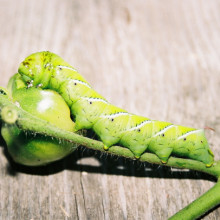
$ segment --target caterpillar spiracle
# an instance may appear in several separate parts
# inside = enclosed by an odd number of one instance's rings
[[[92,129],[104,144],[105,151],[113,145],[118,144],[129,149],[134,155],[138,159],[144,152],[148,151],[156,154],[163,163],[166,163],[171,154],[180,157],[184,157],[196,160],[202,162],[208,167],[212,166],[214,157],[206,138],[203,129],[196,129],[177,125],[167,122],[152,120],[148,118],[129,113],[125,110],[111,104],[97,92],[93,90],[89,83],[70,65],[57,55],[47,51],[33,53],[29,56],[20,64],[18,72],[27,84],[27,87],[34,86],[53,90],[59,93],[68,105],[72,114],[75,119],[75,126],[76,130],[87,129]]]

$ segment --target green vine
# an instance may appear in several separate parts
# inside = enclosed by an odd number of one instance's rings
[[[136,159],[133,154],[130,150],[119,146],[113,146],[107,151],[104,150],[104,146],[102,142],[88,138],[72,132],[66,131],[62,129],[58,128],[43,120],[29,113],[18,107],[12,102],[9,99],[6,93],[0,91],[0,106],[1,114],[0,112],[1,119],[4,123],[11,124],[16,124],[21,130],[44,135],[49,136],[80,145],[84,146],[91,149],[97,150],[111,154],[121,156],[132,159]],[[209,190],[204,194],[182,210],[169,219],[195,219],[207,212],[214,207],[220,204],[220,161],[216,161],[211,168],[207,168],[204,163],[195,160],[185,159],[170,157],[166,164],[161,163],[160,159],[153,154],[149,153],[144,153],[139,160],[145,162],[183,169],[189,169],[198,171],[206,173],[213,176],[218,180],[216,184]]]

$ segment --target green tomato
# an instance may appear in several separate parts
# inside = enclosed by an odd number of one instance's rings
[[[42,165],[61,159],[75,150],[77,146],[71,143],[62,141],[61,144],[59,140],[49,137],[37,134],[24,133],[15,125],[3,124],[1,132],[2,132],[2,135],[6,142],[8,147],[8,151],[12,157],[15,162],[22,164],[32,166],[37,166]],[[54,125],[62,129],[69,131],[74,132],[74,128],[75,124],[70,117],[70,112],[69,108],[61,96],[57,93],[51,90],[44,90],[37,88],[32,87],[27,89],[25,85],[16,73],[11,79],[8,86],[10,95],[14,101],[22,108],[33,115],[45,120]]]

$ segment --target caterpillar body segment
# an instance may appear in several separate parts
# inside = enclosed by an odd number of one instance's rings
[[[21,64],[18,71],[25,82],[27,83],[31,81],[31,85],[36,86],[40,86],[44,89],[50,89],[54,90],[60,94],[66,102],[70,108],[71,112],[75,119],[75,126],[76,130],[85,129],[92,129],[99,137],[104,144],[106,150],[113,145],[119,144],[131,150],[136,158],[139,158],[146,150],[156,154],[162,162],[166,163],[171,154],[181,157],[186,157],[203,162],[208,166],[213,165],[213,154],[210,149],[203,130],[180,126],[167,122],[157,121],[144,117],[135,115],[128,112],[111,104],[97,92],[93,90],[88,82],[71,66],[61,58],[55,54],[50,52],[38,52],[27,57]]]

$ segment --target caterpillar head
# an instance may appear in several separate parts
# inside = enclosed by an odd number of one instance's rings
[[[51,60],[52,62],[53,57],[58,57],[58,56],[52,53],[47,51],[42,51],[44,52],[39,52],[32,54],[25,59],[20,65],[18,71],[19,73],[22,77],[25,82],[30,83],[30,81],[32,85],[36,86],[40,84],[42,88],[46,88],[48,86],[49,80],[54,68],[53,67]]]

